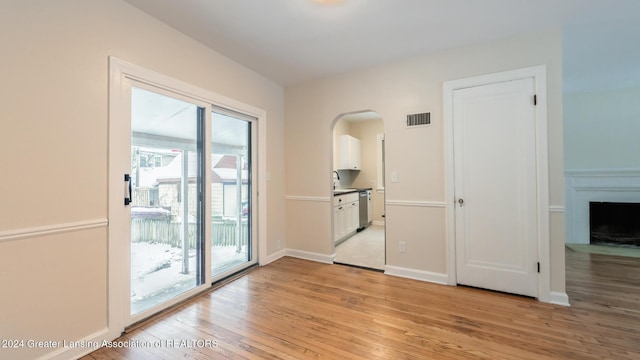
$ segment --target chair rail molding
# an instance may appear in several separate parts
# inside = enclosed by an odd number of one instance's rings
[[[386,200],[386,205],[395,206],[400,206],[421,207],[442,208],[446,208],[446,203],[441,201],[426,201],[404,200]]]
[[[104,227],[108,227],[108,219],[104,218],[98,218],[100,219],[95,219],[73,222],[48,225],[9,230],[5,231],[0,231],[0,243],[9,241],[13,241],[28,238],[40,237],[58,234]]]

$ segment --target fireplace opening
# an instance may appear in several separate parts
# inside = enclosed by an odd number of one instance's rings
[[[589,202],[590,231],[590,244],[626,246],[640,247],[640,203],[595,202]]]

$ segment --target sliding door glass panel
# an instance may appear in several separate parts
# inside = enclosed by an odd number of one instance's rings
[[[182,100],[139,88],[132,87],[131,131],[131,177],[132,191],[131,224],[131,316],[158,306],[203,283],[202,234],[202,208],[201,199],[203,181],[202,140],[203,108]]]
[[[218,276],[243,267],[252,260],[252,250],[251,227],[252,222],[251,159],[251,122],[226,113],[214,112],[212,114],[212,173],[211,194],[212,224],[211,273],[214,278]]]

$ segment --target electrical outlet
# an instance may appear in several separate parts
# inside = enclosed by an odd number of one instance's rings
[[[401,253],[405,253],[406,251],[406,243],[404,241],[400,241],[402,242],[399,242],[399,252]]]
[[[279,240],[277,240],[277,249],[281,249],[282,247],[282,242],[279,238]]]

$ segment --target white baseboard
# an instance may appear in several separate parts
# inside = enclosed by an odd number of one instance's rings
[[[372,221],[372,225],[384,226],[385,225],[385,221]]]
[[[555,292],[551,291],[550,294],[549,299],[549,303],[563,306],[570,307],[569,299],[567,294],[562,292]]]
[[[282,249],[274,253],[267,256],[263,259],[260,260],[260,266],[264,266],[277,260],[287,255],[287,251],[286,249]]]
[[[304,251],[292,249],[286,249],[286,256],[289,256],[302,259],[314,261],[323,263],[328,264],[333,264],[335,258],[335,254],[329,255],[323,254]]]
[[[406,278],[423,281],[440,284],[447,285],[448,283],[448,276],[445,274],[431,272],[400,267],[386,265],[384,274],[388,275]]]
[[[109,330],[105,328],[86,337],[74,342],[78,346],[72,347],[71,343],[65,347],[59,348],[50,353],[44,355],[38,358],[38,360],[62,360],[79,358],[88,354],[100,348],[104,340],[105,341],[110,342],[111,341],[119,336],[119,334],[110,334]],[[66,340],[65,341],[70,342],[70,340]]]

